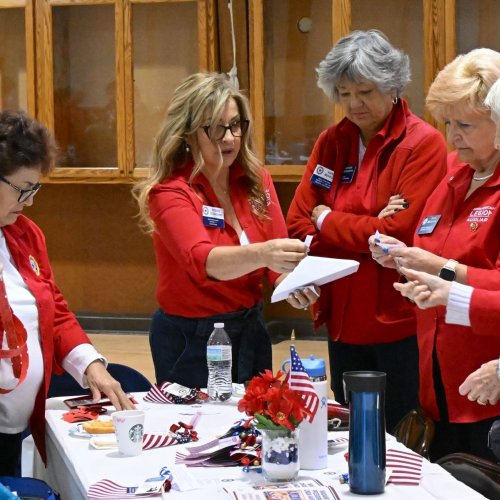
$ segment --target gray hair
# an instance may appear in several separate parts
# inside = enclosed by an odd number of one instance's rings
[[[409,58],[403,51],[392,46],[385,35],[379,30],[358,31],[352,32],[339,40],[316,69],[318,77],[318,85],[331,100],[338,101],[339,95],[337,87],[340,79],[345,78],[349,81],[358,82],[365,80],[375,83],[381,92],[387,94],[396,89],[396,95],[400,96],[410,81],[411,77]]]
[[[500,77],[491,87],[485,99],[484,104],[491,109],[492,113],[493,113],[500,118]]]

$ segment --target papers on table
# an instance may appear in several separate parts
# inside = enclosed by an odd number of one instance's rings
[[[359,262],[353,260],[339,259],[311,256],[306,256],[299,264],[275,289],[271,299],[273,303],[287,298],[289,294],[300,288],[303,288],[309,285],[315,285],[319,286],[346,276],[358,271]]]

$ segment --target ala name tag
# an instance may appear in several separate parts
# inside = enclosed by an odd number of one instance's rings
[[[311,177],[310,182],[315,185],[324,189],[328,190],[331,188],[334,176],[334,171],[323,166],[319,164],[317,164],[315,169]]]
[[[205,227],[216,227],[223,228],[225,227],[224,216],[224,211],[222,208],[203,205],[202,210],[202,217],[203,223]]]
[[[427,216],[425,217],[417,231],[417,234],[420,235],[431,234],[434,230],[441,217],[440,213],[439,215],[435,215]]]

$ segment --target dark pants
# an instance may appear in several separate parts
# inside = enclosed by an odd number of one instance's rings
[[[469,453],[492,461],[496,461],[496,457],[488,447],[488,434],[492,424],[496,419],[496,417],[470,423],[450,423],[449,418],[444,387],[443,385],[439,363],[435,348],[433,354],[433,371],[434,387],[438,409],[441,417],[440,421],[435,422],[435,432],[434,437],[429,449],[429,457],[432,462],[448,454],[458,452]]]
[[[435,422],[435,434],[429,450],[429,457],[432,462],[448,454],[457,452],[468,453],[496,462],[496,457],[488,447],[488,433],[496,417],[477,422],[469,423],[452,423],[445,421],[441,421]]]
[[[342,404],[348,404],[345,398],[343,386],[343,373],[347,371],[381,371],[387,373],[386,384],[386,425],[388,432],[410,411],[418,407],[418,349],[415,335],[400,341],[382,344],[360,345],[349,344],[328,340],[330,366],[331,386],[336,400]]]
[[[14,476],[18,475],[18,467],[20,462],[22,441],[22,433],[16,434],[8,434],[0,433],[0,476]]]
[[[223,322],[232,344],[232,374],[233,382],[243,383],[267,368],[272,370],[272,351],[271,342],[263,321],[261,305],[252,308],[205,318],[187,318],[166,314],[161,308],[153,315],[150,336],[150,346],[155,369],[155,375],[158,383],[166,381],[175,382],[188,387],[207,387],[208,373],[206,355],[207,343],[216,322]]]

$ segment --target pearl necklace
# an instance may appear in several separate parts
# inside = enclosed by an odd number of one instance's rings
[[[493,176],[495,172],[493,172],[487,175],[482,177],[479,177],[473,176],[472,180],[473,179],[475,181],[483,181],[487,179],[488,179]]]

